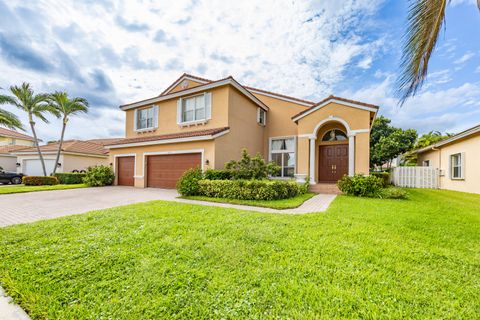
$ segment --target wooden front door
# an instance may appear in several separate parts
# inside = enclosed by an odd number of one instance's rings
[[[201,167],[201,153],[190,153],[186,154],[153,155],[147,157],[147,186],[150,187],[163,188],[172,189],[176,187],[177,180],[181,177],[184,172],[190,168]]]
[[[127,157],[118,157],[117,160],[117,184],[119,185],[130,186],[134,186],[134,169],[135,159],[132,155]]]
[[[339,145],[325,145],[319,147],[319,159],[318,164],[319,182],[335,182],[339,180],[342,176],[348,173],[348,144],[341,144]]]

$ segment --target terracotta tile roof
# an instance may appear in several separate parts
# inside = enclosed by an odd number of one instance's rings
[[[273,92],[265,90],[252,87],[245,86],[245,88],[249,90],[253,90],[281,97],[306,103],[311,104],[315,104],[315,102],[294,97],[286,95]]]
[[[149,136],[134,138],[128,138],[122,139],[108,145],[110,146],[133,143],[147,142],[164,140],[173,139],[194,137],[214,135],[229,130],[229,127],[223,127],[221,128],[207,129],[203,130],[183,132],[168,134]]]
[[[0,146],[0,154],[9,154],[11,152],[22,149],[26,148],[26,146],[16,145],[3,145],[5,146]]]
[[[101,145],[104,146],[110,144],[119,140],[121,140],[124,138],[97,138],[99,139],[94,139],[86,140],[86,142],[96,143]]]
[[[309,112],[312,109],[328,101],[333,99],[364,106],[372,108],[379,109],[379,107],[375,105],[362,102],[348,99],[339,97],[338,96],[330,95],[330,96],[319,102],[315,104],[311,107],[305,110],[304,110],[297,114],[290,118],[292,118],[293,119],[304,114]]]
[[[62,145],[62,151],[65,152],[77,153],[97,155],[105,155],[109,152],[100,144],[87,141],[75,140],[66,140]],[[46,145],[40,146],[41,152],[56,152],[58,149],[58,142],[54,142]],[[31,152],[37,152],[35,147],[22,148],[24,149],[15,150],[16,153]]]
[[[12,138],[22,139],[32,141],[34,141],[34,138],[25,134],[20,133],[16,131],[0,127],[0,136],[2,136]]]

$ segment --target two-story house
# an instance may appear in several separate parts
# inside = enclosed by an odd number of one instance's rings
[[[16,131],[0,127],[0,168],[6,171],[16,171],[16,167],[17,159],[15,155],[11,154],[11,152],[27,147],[34,146],[34,138],[30,136],[20,133]]]
[[[302,182],[309,176],[311,184],[324,183],[334,183],[345,174],[369,173],[369,133],[379,107],[374,105],[331,96],[317,103],[241,85],[232,77],[214,81],[184,74],[158,96],[149,99],[119,106],[126,114],[126,138],[106,146],[110,149],[110,160],[116,174],[116,184],[144,187],[174,188],[177,180],[186,169],[194,167],[222,169],[229,160],[239,158],[243,147],[251,154],[261,153],[267,160],[275,161],[281,168],[277,178],[295,178]]]

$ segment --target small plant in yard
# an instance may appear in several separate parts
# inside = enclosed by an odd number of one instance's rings
[[[387,199],[407,199],[408,197],[408,193],[404,190],[400,188],[392,187],[387,187],[389,188],[384,188],[380,190],[378,197],[380,198]]]
[[[376,197],[382,188],[383,186],[383,180],[380,178],[373,175],[367,176],[360,174],[356,174],[353,176],[349,176],[345,175],[339,180],[337,184],[339,188],[344,194],[349,195],[363,197]]]
[[[183,196],[190,196],[199,195],[199,181],[203,179],[203,175],[200,168],[193,168],[186,171],[178,181],[176,187],[178,192]]]
[[[83,173],[55,173],[54,175],[58,180],[60,184],[79,184],[83,183],[83,178],[84,180],[85,174]]]
[[[372,172],[369,174],[380,178],[381,178],[383,182],[383,187],[387,187],[391,185],[390,178],[390,173],[388,172]]]
[[[22,179],[23,184],[26,186],[34,186],[53,185],[57,185],[59,182],[57,178],[56,177],[48,176],[24,176]]]
[[[242,152],[241,159],[237,161],[233,160],[225,164],[225,169],[231,173],[232,179],[248,179],[246,180],[255,179],[266,179],[270,175],[274,175],[280,171],[280,167],[273,162],[266,163],[260,154],[253,157],[249,155],[246,149],[243,149]]]
[[[115,176],[113,171],[111,167],[102,165],[100,166],[94,166],[88,168],[83,179],[84,183],[90,186],[101,186],[112,185],[114,181]]]

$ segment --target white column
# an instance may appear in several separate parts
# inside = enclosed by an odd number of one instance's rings
[[[348,174],[349,176],[353,176],[355,173],[355,134],[349,134],[349,143],[348,162]]]
[[[316,155],[315,144],[316,138],[310,138],[310,159],[309,172],[310,182],[311,184],[315,184],[316,183],[315,172],[315,153]]]

